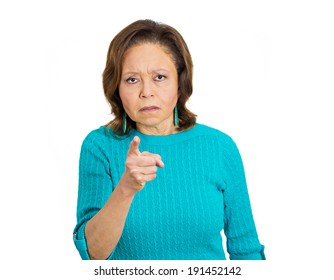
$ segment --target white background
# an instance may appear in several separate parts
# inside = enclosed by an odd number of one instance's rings
[[[6,279],[35,276],[47,279],[58,279],[62,276],[92,280],[91,268],[85,270],[72,241],[72,231],[75,225],[78,161],[81,143],[87,133],[110,120],[110,111],[103,95],[101,77],[109,44],[115,34],[134,20],[148,18],[172,25],[183,35],[193,56],[194,66],[194,92],[188,105],[198,116],[198,122],[220,129],[230,135],[238,145],[244,162],[253,211],[260,240],[266,247],[267,261],[258,268],[250,267],[248,279],[271,278],[313,276],[329,280],[329,265],[333,259],[333,196],[331,190],[334,186],[333,109],[334,79],[334,10],[329,1],[189,1],[0,1],[0,122],[1,134],[0,157],[1,256],[4,260],[2,272],[7,274]]]

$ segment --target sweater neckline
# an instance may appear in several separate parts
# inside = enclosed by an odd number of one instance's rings
[[[177,143],[185,141],[191,138],[192,138],[198,134],[199,126],[200,125],[196,124],[193,127],[187,130],[175,133],[176,134],[162,135],[150,135],[142,133],[135,129],[132,129],[130,133],[129,132],[129,137],[133,138],[134,136],[138,136],[140,139],[142,144],[157,145],[168,145]]]

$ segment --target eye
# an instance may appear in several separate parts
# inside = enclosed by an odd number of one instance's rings
[[[160,74],[156,76],[155,79],[157,81],[162,81],[166,79],[166,76]]]
[[[131,77],[127,79],[126,78],[126,82],[130,84],[133,84],[137,82],[138,81],[137,78],[133,77]]]

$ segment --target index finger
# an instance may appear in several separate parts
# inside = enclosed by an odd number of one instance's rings
[[[137,136],[136,135],[130,143],[130,146],[128,151],[128,155],[131,154],[133,154],[139,156],[141,154],[139,150],[140,138]]]

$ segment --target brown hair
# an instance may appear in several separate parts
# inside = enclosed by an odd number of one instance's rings
[[[168,25],[150,20],[139,20],[132,23],[119,32],[113,39],[110,44],[107,56],[106,66],[103,73],[103,83],[104,93],[107,100],[111,107],[111,112],[115,115],[114,119],[104,126],[109,127],[118,135],[123,135],[122,127],[124,110],[119,94],[119,85],[121,78],[123,60],[126,51],[130,48],[141,43],[154,43],[163,47],[171,56],[174,60],[178,75],[178,83],[179,85],[177,106],[178,110],[179,124],[178,130],[182,131],[191,127],[196,123],[196,115],[186,108],[186,103],[193,91],[192,81],[193,71],[193,65],[191,56],[187,46],[183,38],[177,30]],[[136,127],[136,123],[127,116],[127,126],[125,134],[127,134],[131,129]]]

